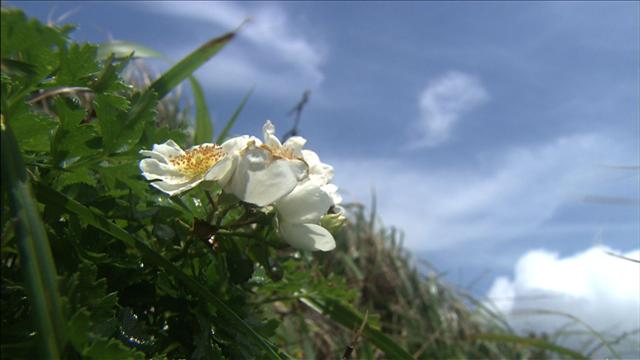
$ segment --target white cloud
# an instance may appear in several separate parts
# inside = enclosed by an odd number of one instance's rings
[[[207,86],[244,91],[255,85],[258,93],[273,97],[297,97],[306,89],[314,89],[322,83],[324,76],[321,69],[325,58],[324,48],[306,38],[304,29],[295,26],[285,12],[273,4],[257,3],[207,2],[185,2],[176,3],[170,2],[157,2],[150,9],[173,15],[187,21],[196,20],[211,24],[216,29],[231,30],[236,28],[247,19],[252,19],[239,33],[238,38],[213,61],[205,65],[197,74]],[[187,53],[193,49],[182,48],[173,53]]]
[[[447,141],[450,137],[451,132],[454,127],[466,113],[489,99],[488,93],[476,77],[457,71],[452,71],[430,82],[420,94],[419,99],[420,118],[418,123],[418,127],[422,133],[422,138],[414,143],[411,147],[436,146]]]
[[[552,217],[557,209],[564,204],[577,201],[586,194],[597,193],[608,182],[602,177],[608,175],[607,170],[598,168],[598,164],[619,162],[627,163],[629,153],[620,145],[599,135],[586,134],[563,137],[540,146],[512,148],[496,158],[480,160],[481,166],[473,167],[479,159],[470,159],[471,166],[464,168],[453,166],[441,168],[423,168],[418,164],[389,159],[383,160],[354,160],[336,159],[332,161],[336,169],[336,181],[347,193],[348,198],[367,203],[371,195],[371,189],[375,188],[378,198],[378,209],[386,224],[395,225],[406,232],[406,246],[414,250],[445,250],[470,241],[494,242],[506,241],[544,229],[544,223]]]
[[[503,276],[496,279],[488,294],[489,300],[504,314],[511,325],[518,331],[525,333],[531,330],[553,334],[572,320],[568,317],[550,313],[558,312],[574,316],[600,332],[609,339],[640,328],[640,264],[608,255],[607,252],[620,253],[606,247],[598,246],[565,258],[560,258],[558,254],[542,250],[531,250],[519,259],[515,267],[513,280]],[[636,343],[625,343],[617,348],[628,356],[640,357],[640,339],[637,334],[629,338]],[[569,346],[575,346],[589,339],[594,339],[593,335],[558,338],[560,342]],[[563,329],[564,333],[574,330],[587,330],[583,324],[574,323],[570,326]],[[622,255],[640,261],[640,250],[635,250]],[[612,355],[603,348],[598,352],[599,356]],[[589,347],[581,347],[582,351],[593,348],[595,344]]]

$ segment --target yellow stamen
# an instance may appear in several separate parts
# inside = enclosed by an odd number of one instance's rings
[[[179,170],[183,174],[191,176],[204,174],[226,155],[223,149],[217,144],[211,145],[203,145],[186,150],[183,155],[175,156],[170,159],[171,164]]]
[[[277,148],[272,147],[262,143],[261,147],[269,151],[274,158],[278,159],[282,159],[295,160],[298,158],[294,156],[292,149],[283,147]]]

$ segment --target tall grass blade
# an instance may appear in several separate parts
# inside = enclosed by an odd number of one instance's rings
[[[230,325],[250,337],[265,350],[271,359],[281,359],[281,354],[275,351],[274,346],[251,327],[225,303],[203,286],[175,266],[168,260],[148,246],[140,239],[114,224],[101,214],[58,192],[41,184],[36,184],[37,197],[44,203],[58,206],[76,215],[85,222],[113,237],[122,241],[127,245],[136,249],[142,254],[146,261],[159,267],[171,274],[190,290],[222,311],[222,315],[228,320]],[[283,354],[285,358],[289,355]]]
[[[11,130],[2,117],[1,145],[2,155],[2,177],[4,185],[8,187],[10,207],[12,215],[16,220],[16,231],[20,257],[28,290],[39,340],[41,355],[49,359],[58,359],[65,344],[65,323],[63,319],[57,284],[57,274],[46,232],[31,194],[31,190],[28,178],[19,147]]]
[[[252,93],[254,89],[250,89],[242,100],[234,112],[231,117],[227,122],[221,133],[217,136],[216,143],[220,144],[225,140],[236,121],[238,117]]]
[[[363,316],[350,309],[337,300],[329,298],[323,298],[305,297],[300,300],[312,309],[328,317],[332,320],[351,330],[356,329],[363,323]],[[414,358],[393,340],[380,331],[373,328],[366,324],[362,335],[366,338],[374,345],[384,352],[387,358],[392,359],[400,359],[413,360]]]
[[[474,339],[495,342],[511,343],[541,348],[573,359],[585,360],[588,359],[581,354],[574,351],[549,342],[542,339],[520,337],[515,335],[503,334],[482,333],[473,336]]]
[[[163,98],[167,94],[184,80],[193,74],[193,72],[215,55],[235,36],[235,32],[231,32],[219,37],[211,40],[207,42],[180,61],[152,83],[150,89],[156,92],[159,99]]]
[[[212,141],[213,135],[213,123],[210,117],[208,109],[206,104],[206,100],[201,86],[197,80],[193,76],[189,76],[189,80],[193,91],[193,95],[195,103],[195,131],[194,142],[198,144]]]
[[[110,41],[112,42],[103,43],[99,45],[97,53],[98,58],[105,59],[109,57],[112,53],[117,58],[125,58],[133,53],[134,58],[165,58],[164,55],[157,51],[148,47],[138,44],[126,41]]]

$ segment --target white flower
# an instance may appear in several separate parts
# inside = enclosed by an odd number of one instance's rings
[[[139,166],[143,176],[148,180],[161,180],[152,182],[151,185],[171,196],[181,193],[194,187],[203,181],[217,181],[223,185],[230,178],[233,163],[231,157],[227,156],[230,145],[226,143],[221,146],[216,144],[202,144],[184,150],[171,139],[162,144],[155,144],[151,150],[140,150],[141,154],[150,157],[141,160]]]
[[[269,120],[263,126],[264,143],[254,137],[247,137],[238,138],[238,143],[236,147],[241,149],[234,153],[234,174],[224,188],[242,200],[260,206],[264,206],[274,203],[292,191],[302,179],[306,177],[308,168],[302,157],[301,149],[306,141],[300,137],[292,137],[282,145],[275,135],[275,129]]]
[[[343,200],[337,192],[338,188],[330,182],[333,178],[333,168],[329,165],[321,162],[317,154],[310,150],[301,150],[302,157],[309,167],[308,178],[303,181],[289,194],[274,204],[278,215],[279,231],[283,239],[296,248],[312,251],[318,250],[327,251],[333,250],[336,244],[332,235],[325,227],[321,226],[322,219],[332,207],[336,207]],[[331,228],[337,228],[337,224]],[[341,220],[342,225],[345,220]]]
[[[309,179],[301,183],[289,194],[274,204],[278,213],[279,231],[283,239],[293,246],[299,249],[313,251],[318,250],[325,251],[329,251],[334,249],[336,245],[335,241],[331,233],[320,225],[320,221],[323,215],[325,215],[334,202],[331,198],[316,182]]]
[[[333,167],[327,164],[321,162],[317,154],[310,150],[304,149],[302,152],[303,158],[309,167],[309,179],[317,184],[330,196],[333,201],[332,205],[337,206],[342,202],[342,197],[338,192],[338,188],[335,184],[331,183],[334,175]]]

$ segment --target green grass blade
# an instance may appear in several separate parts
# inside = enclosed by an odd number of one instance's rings
[[[140,239],[114,224],[98,212],[85,206],[63,194],[41,184],[36,184],[36,190],[39,200],[44,203],[58,206],[78,216],[85,222],[123,242],[127,245],[136,249],[142,254],[146,261],[163,269],[172,275],[186,287],[203,299],[208,301],[222,311],[222,315],[229,321],[230,325],[252,338],[269,354],[271,359],[281,359],[280,355],[274,350],[274,346],[254,330],[237,314],[225,303],[203,286],[175,266],[168,260],[148,246]]]
[[[180,61],[151,84],[150,88],[157,93],[159,99],[163,98],[168,93],[185,79],[192,75],[192,73],[217,53],[235,36],[235,32],[230,32],[220,37],[210,40]]]
[[[225,140],[236,121],[238,117],[252,93],[254,89],[250,89],[238,106],[231,117],[227,122],[224,128],[216,140],[216,143],[220,144]]]
[[[192,88],[195,105],[195,132],[194,143],[199,144],[212,141],[213,135],[213,123],[210,117],[203,91],[201,86],[197,80],[191,75],[189,79]]]
[[[50,247],[43,223],[37,210],[36,204],[31,195],[31,190],[28,178],[19,147],[8,125],[4,125],[4,118],[2,118],[1,144],[2,156],[2,175],[3,181],[8,187],[10,206],[12,215],[16,220],[16,231],[20,257],[27,286],[41,348],[42,356],[51,359],[58,359],[65,344],[65,323],[63,319],[57,284],[57,274]]]
[[[363,323],[363,316],[352,310],[337,300],[329,298],[319,298],[305,297],[300,300],[312,309],[328,317],[332,320],[351,330],[356,329]],[[366,325],[363,332],[363,336],[374,345],[384,352],[387,358],[392,359],[399,359],[414,360],[413,356],[402,348],[393,340],[380,331]]]
[[[112,42],[103,43],[99,45],[97,54],[98,58],[104,59],[108,58],[113,53],[116,58],[124,58],[133,53],[135,58],[165,58],[165,56],[156,50],[135,43],[124,41],[110,41]]]
[[[472,337],[475,339],[496,342],[512,343],[532,347],[538,347],[553,352],[557,354],[566,356],[573,359],[585,360],[587,358],[581,354],[574,351],[549,342],[542,339],[520,337],[515,335],[503,334],[481,333]]]

